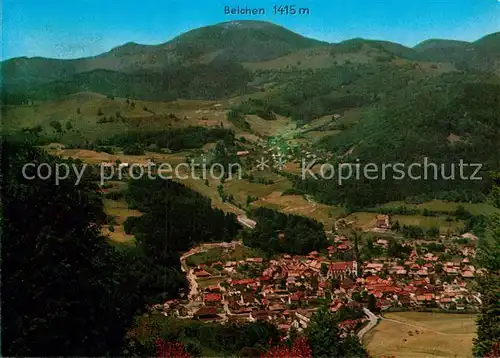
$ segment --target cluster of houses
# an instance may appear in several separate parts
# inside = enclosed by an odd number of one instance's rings
[[[285,255],[269,260],[257,257],[236,261],[220,261],[202,264],[191,269],[199,286],[197,294],[188,304],[189,309],[182,309],[182,304],[178,301],[171,302],[163,307],[166,313],[188,318],[213,321],[242,321],[265,320],[276,324],[285,331],[293,326],[299,329],[306,327],[313,312],[325,304],[333,311],[338,311],[341,307],[350,305],[367,306],[368,301],[374,297],[377,309],[410,309],[433,308],[448,310],[475,310],[481,299],[470,289],[473,278],[482,272],[473,265],[474,250],[464,248],[462,258],[442,263],[434,253],[417,254],[415,249],[404,262],[398,259],[381,257],[359,264],[356,260],[340,262],[332,261],[331,253],[352,249],[351,245],[344,237],[336,236],[326,254],[312,252],[305,256]],[[367,319],[362,318],[343,323],[342,327],[347,331],[355,329]],[[383,238],[376,242],[382,246],[386,244]]]
[[[299,256],[283,255],[278,259],[266,261],[262,258],[249,258],[239,261],[217,262],[199,266],[194,269],[194,274],[200,284],[209,278],[224,276],[219,283],[206,286],[200,290],[198,297],[191,304],[195,308],[190,312],[178,301],[169,301],[162,307],[166,312],[182,317],[211,321],[248,321],[263,320],[273,322],[283,331],[288,331],[292,326],[299,330],[306,327],[313,313],[321,306],[327,303],[333,312],[344,306],[362,307],[360,303],[354,302],[346,295],[356,287],[356,277],[358,273],[357,261],[339,262],[323,261],[315,251],[307,256]],[[347,334],[363,323],[368,318],[360,318],[353,320],[346,320],[340,324],[340,328]],[[260,276],[249,278],[241,278],[241,266],[250,266],[261,269]],[[217,275],[211,275],[209,271],[214,272],[214,267],[221,268]],[[333,280],[339,283],[336,287],[331,286]]]

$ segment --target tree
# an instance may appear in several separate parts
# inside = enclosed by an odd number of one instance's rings
[[[308,341],[310,345],[313,357],[364,357],[368,355],[356,336],[353,340],[350,336],[344,337],[341,336],[338,326],[341,320],[346,319],[345,315],[346,311],[340,311],[336,313],[332,313],[326,306],[324,306],[314,313],[308,326],[305,332]]]
[[[352,358],[368,357],[368,355],[362,344],[359,341],[358,337],[355,335],[348,335],[348,336],[344,338],[341,347],[342,352],[343,350],[343,357],[354,357]]]
[[[465,209],[463,205],[460,205],[456,208],[455,213],[454,213],[456,218],[462,220],[467,220],[471,218],[472,214],[468,211]]]
[[[485,354],[484,358],[496,358],[500,357],[500,341],[499,343],[495,343],[492,349],[492,350]]]
[[[434,238],[439,236],[440,232],[439,228],[437,227],[432,227],[428,229],[426,233],[429,238]]]
[[[126,155],[141,155],[145,154],[144,148],[139,144],[137,143],[132,143],[134,144],[129,144],[125,147],[123,149],[123,153]]]
[[[474,346],[473,351],[475,356],[485,356],[495,349],[495,347],[500,341],[500,215],[496,212],[491,216],[486,237],[480,241],[479,245],[478,258],[482,266],[488,270],[486,274],[477,278],[478,290],[481,295],[482,302],[477,320],[477,336],[474,340]],[[491,199],[495,206],[500,207],[500,174],[496,173],[493,177],[495,184],[492,190]]]
[[[184,344],[180,342],[168,342],[162,339],[157,339],[155,343],[156,343],[156,357],[161,358],[190,358],[190,356],[186,353],[184,348]]]
[[[351,236],[352,240],[354,243],[354,249],[355,259],[357,263],[357,268],[362,267],[362,262],[359,247],[359,241],[360,235],[358,231],[354,230],[351,231]],[[356,272],[356,275],[360,274],[358,273],[360,272]]]
[[[139,282],[140,276],[134,276],[132,252],[113,249],[101,235],[100,229],[106,218],[101,201],[96,192],[97,188],[89,174],[84,174],[79,184],[75,186],[76,176],[72,174],[56,186],[53,180],[25,179],[22,174],[24,163],[47,163],[53,171],[61,161],[29,145],[4,142],[2,146],[2,248],[2,355],[7,356],[89,356],[120,355],[126,330],[133,320],[133,315],[144,306],[139,288],[129,282]],[[27,176],[32,176],[36,171],[32,168],[26,171]]]
[[[56,132],[61,133],[63,132],[61,123],[55,120],[52,120],[50,123],[51,127],[53,127]]]
[[[307,341],[304,337],[299,337],[292,341],[291,345],[287,345],[286,343],[282,343],[279,345],[273,347],[265,353],[261,355],[261,357],[270,358],[296,357],[307,358],[311,358],[313,357],[311,348]]]
[[[226,200],[226,196],[223,189],[223,185],[221,184],[220,183],[217,187],[217,191],[219,195],[223,202],[227,201]]]
[[[377,311],[376,299],[374,295],[372,294],[371,293],[368,297],[368,304],[367,306],[368,310],[369,310],[373,312]]]
[[[317,275],[315,275],[311,277],[311,287],[316,290],[317,290],[319,284],[319,280]]]
[[[328,264],[324,263],[321,263],[321,269],[320,267],[321,273],[324,276],[326,276],[328,272]]]
[[[312,355],[315,357],[337,357],[342,356],[339,345],[339,330],[337,327],[338,321],[333,313],[328,310],[325,306],[324,306],[314,313],[306,330],[307,338],[312,350]]]

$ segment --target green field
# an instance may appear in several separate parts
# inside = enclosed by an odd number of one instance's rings
[[[266,257],[265,253],[258,249],[251,248],[241,245],[236,245],[234,249],[227,250],[221,247],[213,248],[201,253],[190,256],[186,259],[186,264],[190,266],[196,266],[202,264],[207,264],[219,261],[223,262],[230,261],[236,261],[243,260],[247,258],[260,257]]]
[[[475,336],[475,316],[467,314],[451,314],[407,312],[384,314],[384,319],[364,337],[365,346],[372,357],[393,356],[400,358],[451,357],[472,357],[472,340]]]

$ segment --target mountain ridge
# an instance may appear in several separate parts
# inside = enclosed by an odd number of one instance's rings
[[[489,33],[473,42],[461,40],[456,40],[433,38],[424,40],[412,47],[403,45],[393,41],[377,39],[370,39],[361,37],[357,37],[340,41],[341,42],[329,42],[301,35],[297,32],[288,29],[280,25],[278,25],[268,21],[244,20],[233,20],[231,21],[221,22],[213,25],[209,25],[187,31],[178,35],[167,41],[156,44],[142,44],[131,41],[114,47],[107,51],[93,56],[87,56],[83,57],[66,59],[38,56],[23,56],[15,57],[0,61],[0,65],[11,61],[22,60],[40,59],[62,61],[75,61],[95,58],[125,47],[133,45],[147,48],[158,47],[166,45],[174,41],[182,36],[201,29],[213,27],[219,27],[226,24],[237,23],[250,23],[270,25],[281,28],[299,35],[302,37],[328,45],[338,45],[349,41],[356,40],[382,42],[386,42],[400,45],[409,49],[415,49],[428,42],[433,41],[442,41],[469,44],[473,44],[491,36],[500,36],[500,32]]]
[[[267,66],[248,66],[248,64],[264,64],[267,60],[276,62],[270,67],[276,71],[293,71],[297,66],[301,69],[320,67],[332,67],[345,61],[363,63],[377,61],[391,61],[402,59],[407,61],[448,63],[460,70],[469,69],[500,73],[500,38],[499,33],[489,34],[472,43],[449,40],[427,40],[413,48],[389,41],[356,38],[333,44],[305,37],[281,26],[265,21],[236,20],[197,28],[181,34],[166,42],[156,45],[145,45],[129,42],[96,56],[73,59],[54,59],[39,57],[21,57],[0,62],[2,77],[2,102],[7,103],[22,103],[28,100],[49,100],[80,91],[99,91],[105,95],[122,96],[138,94],[140,99],[170,100],[187,94],[187,98],[200,99],[212,99],[218,96],[245,93],[255,78],[254,74]],[[315,56],[315,49],[322,49],[321,59],[308,61]],[[299,59],[304,57],[304,50],[310,51],[305,62]],[[195,90],[202,85],[208,86],[206,91]],[[193,93],[184,91],[186,87],[193,89]],[[272,76],[255,82],[269,81]],[[145,88],[149,82],[153,91]],[[294,56],[301,52],[300,56],[293,60]],[[101,77],[97,76],[95,71],[100,71]],[[216,78],[207,72],[216,73]],[[123,88],[135,89],[124,91]]]

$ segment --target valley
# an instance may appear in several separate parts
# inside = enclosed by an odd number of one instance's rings
[[[306,338],[314,351],[329,355],[388,357],[471,357],[476,318],[484,314],[481,282],[493,271],[480,252],[493,238],[489,227],[500,214],[498,191],[500,124],[500,33],[489,34],[475,41],[429,40],[412,47],[386,41],[356,38],[333,44],[309,38],[269,22],[236,20],[194,29],[158,45],[125,44],[97,56],[66,60],[22,57],[2,61],[2,135],[17,146],[27,145],[23,156],[88,166],[83,190],[64,181],[60,199],[66,205],[50,212],[56,222],[66,206],[78,213],[80,200],[89,200],[95,210],[78,225],[65,216],[69,231],[57,235],[77,239],[91,229],[93,245],[105,245],[104,261],[110,259],[112,292],[129,311],[115,311],[117,322],[127,313],[127,354],[154,355],[158,337],[182,344],[193,356],[262,355],[281,345],[279,339]],[[45,190],[40,198],[18,174],[9,183],[21,183],[19,192],[39,204],[30,206],[39,236],[47,230],[42,211],[52,189],[48,181],[37,178],[36,183]],[[422,169],[429,160],[435,163],[435,178],[412,177],[412,167]],[[407,170],[402,177],[386,176],[385,167],[397,164]],[[481,180],[464,179],[463,174],[471,174],[474,165]],[[466,162],[471,165],[458,175],[455,165]],[[314,341],[328,330],[329,343]],[[449,177],[438,176],[438,169],[451,171]],[[228,15],[244,11],[227,6]],[[15,210],[26,210],[11,197]],[[353,168],[362,168],[363,174],[352,175]],[[103,177],[106,170],[118,175]],[[73,235],[73,226],[82,229]]]

